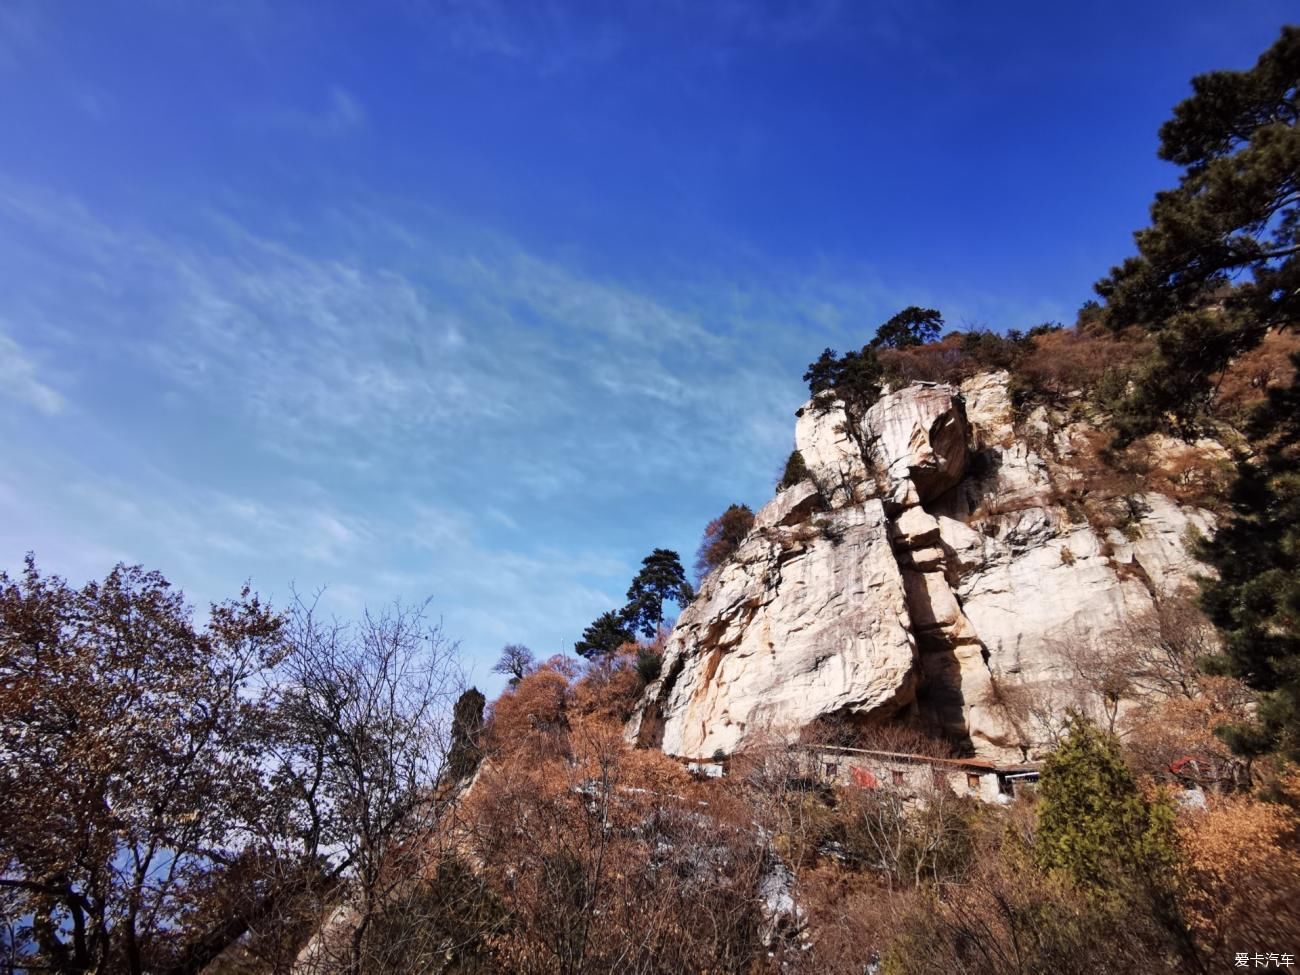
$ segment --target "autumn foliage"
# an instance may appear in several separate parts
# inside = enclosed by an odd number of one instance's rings
[[[1217,797],[1203,813],[1187,816],[1179,826],[1185,854],[1182,877],[1189,921],[1206,954],[1225,969],[1233,964],[1235,953],[1259,945],[1300,945],[1300,838],[1294,805],[1261,802],[1242,796]],[[1292,803],[1300,798],[1300,774],[1292,770],[1284,782]]]
[[[1211,970],[1247,946],[1294,944],[1300,888],[1296,771],[1269,765],[1271,802],[1249,791],[1260,775],[1216,773],[1215,722],[1249,704],[1236,684],[1192,669],[1203,629],[1164,607],[1129,636],[1148,649],[1125,658],[1126,680],[1140,682],[1156,705],[1119,725],[1125,744],[1080,719],[1047,767],[1040,800],[1023,796],[1006,808],[980,804],[937,783],[913,790],[832,786],[790,742],[798,728],[755,733],[721,780],[696,779],[674,758],[630,746],[624,731],[646,684],[640,661],[655,649],[632,643],[586,667],[559,657],[531,667],[483,712],[481,695],[460,691],[448,645],[430,640],[417,611],[365,618],[355,629],[319,620],[309,604],[275,614],[249,593],[215,608],[203,627],[161,576],[124,566],[79,591],[30,567],[22,578],[0,580],[0,726],[6,759],[0,809],[5,952],[55,971],[209,971],[229,975],[295,970],[310,975],[371,972],[859,972],[873,961],[890,973]],[[803,731],[811,743],[942,754],[945,745],[904,726],[829,719]],[[1208,808],[1174,809],[1158,790],[1193,780],[1207,788]],[[1208,778],[1171,774],[1178,753],[1198,756]]]
[[[366,929],[422,859],[410,840],[441,814],[438,786],[448,755],[447,715],[459,689],[453,646],[414,609],[395,607],[350,626],[320,621],[309,603],[275,613],[248,590],[209,609],[205,625],[159,573],[122,565],[79,589],[39,571],[31,557],[19,578],[0,573],[0,943],[5,963],[59,972],[189,973],[238,958],[253,970],[284,970],[316,925],[321,911],[345,898],[353,907],[357,934],[319,953],[340,971],[367,969]]]
[[[722,515],[709,522],[705,529],[697,554],[695,565],[696,577],[701,579],[730,558],[746,537],[754,523],[755,513],[746,505],[731,504]]]
[[[455,834],[461,852],[477,865],[511,922],[489,939],[497,970],[521,972],[606,972],[745,971],[760,953],[758,885],[765,857],[756,836],[739,823],[722,821],[698,799],[698,788],[678,762],[659,753],[633,750],[624,742],[622,724],[628,702],[640,694],[633,646],[614,659],[593,666],[576,681],[545,665],[506,693],[492,705],[491,752],[472,792],[458,812]]]

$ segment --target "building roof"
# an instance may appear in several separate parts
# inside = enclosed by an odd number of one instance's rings
[[[887,760],[946,767],[980,773],[1017,773],[1036,772],[1040,770],[1040,766],[1033,764],[1002,765],[986,759],[976,758],[942,758],[911,753],[889,752],[838,746],[802,744],[790,746],[793,748],[820,753],[869,756]]]

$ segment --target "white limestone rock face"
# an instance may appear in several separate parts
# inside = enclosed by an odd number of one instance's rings
[[[914,485],[918,500],[923,502],[937,496],[959,482],[966,468],[968,427],[963,404],[953,387],[940,384],[913,384],[883,397],[867,411],[863,419],[863,427],[877,465],[888,480],[891,490],[906,481]]]
[[[733,752],[767,729],[792,734],[819,716],[842,712],[873,720],[897,716],[939,728],[985,758],[1016,760],[1035,753],[1032,734],[1006,706],[1007,692],[1073,687],[1069,646],[1112,647],[1127,621],[1205,570],[1186,550],[1189,529],[1207,535],[1215,527],[1211,515],[1150,491],[1127,499],[1132,523],[1100,536],[1064,504],[1058,485],[1080,476],[1071,464],[1090,430],[1041,408],[1016,426],[1003,372],[968,379],[960,388],[921,383],[892,392],[867,411],[859,430],[850,432],[842,404],[821,413],[806,405],[796,427],[796,442],[813,477],[782,492],[758,513],[754,528],[732,561],[712,573],[669,637],[661,673],[628,731],[637,740],[692,759]]]
[[[1118,531],[1111,531],[1110,538],[1116,563],[1139,567],[1158,592],[1166,596],[1186,586],[1198,575],[1209,573],[1210,567],[1195,558],[1188,549],[1189,535],[1211,536],[1217,522],[1211,513],[1194,507],[1184,506],[1161,494],[1145,493],[1136,498],[1141,515],[1134,526],[1134,534],[1131,538]]]
[[[961,393],[965,400],[966,418],[971,430],[972,446],[977,449],[994,444],[1006,445],[1015,439],[1014,418],[1011,400],[1007,386],[1010,376],[1006,371],[979,374],[961,383]]]
[[[849,421],[842,402],[837,401],[827,407],[816,405],[811,400],[798,411],[795,432],[795,447],[801,454],[812,479],[822,490],[826,503],[834,509],[862,501],[874,493],[874,483],[870,478],[859,447],[849,432]]]
[[[1126,622],[1154,607],[1154,599],[1187,586],[1204,567],[1186,549],[1188,527],[1207,535],[1213,531],[1213,517],[1200,509],[1180,505],[1161,494],[1143,494],[1134,499],[1141,514],[1127,536],[1113,529],[1102,539],[1085,523],[1074,524],[1065,510],[1044,498],[1040,504],[987,515],[970,523],[940,515],[940,531],[954,593],[985,651],[987,675],[963,671],[962,704],[972,745],[983,757],[1013,759],[1021,755],[1027,729],[1014,729],[993,686],[1061,701],[1062,707],[1074,703],[1078,677],[1071,660],[1080,648],[1098,651],[1123,645]]]
[[[1052,483],[1047,460],[1015,431],[1012,405],[1007,389],[1008,373],[999,372],[975,376],[962,384],[961,391],[966,401],[966,413],[971,431],[972,456],[965,476],[959,484],[934,502],[932,511],[968,522],[978,515],[1040,508],[1052,502]],[[1039,436],[1047,436],[1045,425]]]
[[[1062,659],[1051,641],[1073,639],[1077,633],[1094,634],[1110,633],[1125,616],[1149,606],[1150,597],[1142,582],[1135,577],[1121,578],[1087,525],[1076,526],[1017,552],[1005,544],[990,539],[984,560],[961,577],[955,592],[988,653],[994,674],[1016,674],[1029,680],[1061,676]]]
[[[696,599],[681,615],[665,649],[661,680],[649,689],[650,710],[634,730],[641,742],[657,744],[670,754],[699,757],[735,751],[746,738],[767,730],[789,734],[823,714],[839,711],[883,717],[911,703],[915,690],[915,645],[911,636],[902,575],[891,548],[882,502],[871,501],[826,515],[827,535],[812,524],[757,530],[742,545],[733,560],[706,579]],[[770,523],[765,508],[757,520]]]
[[[1015,760],[1036,754],[1043,743],[1033,728],[1015,727],[995,687],[1071,704],[1077,691],[1071,657],[1080,648],[1113,646],[1125,620],[1152,607],[1152,597],[1139,574],[1123,572],[1087,525],[1069,526],[1044,516],[1027,544],[1018,545],[985,536],[977,546],[966,527],[942,518],[946,544],[957,552],[954,593],[983,650],[985,670],[964,666],[960,691],[968,736],[977,754],[994,759]]]
[[[814,480],[821,486],[831,508],[857,503],[884,492],[897,507],[908,507],[937,496],[960,481],[966,467],[969,430],[962,400],[957,389],[943,384],[914,384],[885,395],[866,412],[855,430],[842,402],[820,405],[811,400],[798,411],[795,441]],[[864,458],[864,449],[871,459],[870,468]]]
[[[816,485],[810,480],[806,480],[779,492],[775,498],[761,509],[755,517],[754,530],[791,526],[809,521],[813,513],[823,506],[821,495]]]

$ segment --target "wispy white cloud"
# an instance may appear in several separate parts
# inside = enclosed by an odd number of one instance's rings
[[[517,241],[398,204],[342,203],[320,216],[312,236],[277,233],[218,214],[199,230],[162,234],[100,217],[72,199],[0,184],[0,255],[16,285],[0,295],[0,315],[16,328],[0,345],[0,371],[42,415],[64,409],[86,419],[74,439],[32,432],[1,501],[8,559],[31,546],[84,566],[89,552],[158,564],[204,599],[224,594],[250,574],[264,586],[330,585],[342,612],[362,601],[436,594],[449,626],[479,653],[520,638],[549,653],[577,637],[588,619],[618,602],[646,542],[688,550],[719,502],[764,502],[792,437],[792,412],[804,396],[798,374],[824,343],[848,348],[899,305],[933,298],[858,268],[776,269],[755,257],[729,277],[714,272],[656,287],[613,279],[523,248]],[[62,393],[36,367],[58,360],[78,379]]]
[[[76,206],[28,201],[25,215],[80,240],[81,289],[98,291],[101,283],[137,276],[151,283],[149,319],[159,327],[136,335],[133,345],[165,381],[193,395],[218,398],[244,414],[264,446],[290,458],[360,466],[405,455],[415,465],[444,461],[456,450],[462,462],[495,445],[521,484],[538,493],[555,494],[612,462],[645,475],[691,459],[703,439],[738,436],[725,418],[739,410],[772,411],[771,384],[780,366],[754,345],[755,332],[723,337],[706,327],[698,312],[679,309],[615,283],[595,280],[529,254],[504,239],[485,239],[474,256],[438,248],[436,233],[401,261],[423,273],[305,254],[226,222],[219,249],[113,231]],[[642,437],[657,442],[675,458],[641,448]],[[549,454],[535,436],[538,430],[562,451]],[[371,240],[381,252],[394,241]],[[519,454],[508,447],[531,438]]]
[[[55,389],[38,378],[36,366],[16,342],[0,331],[0,395],[4,395],[48,415],[61,413],[66,405],[64,397]]]
[[[360,100],[353,94],[340,86],[335,85],[330,88],[328,95],[328,103],[325,110],[314,118],[316,130],[326,134],[339,134],[366,124],[366,112]]]
[[[606,63],[617,57],[629,42],[627,20],[563,2],[521,4],[498,0],[411,0],[406,6],[415,23],[436,43],[466,54],[502,58],[531,64],[543,75],[561,74],[575,68]]]
[[[337,83],[325,90],[321,103],[313,106],[282,106],[258,110],[246,116],[244,122],[250,127],[279,130],[316,139],[333,139],[343,137],[363,129],[367,125],[368,115],[364,103],[357,94]]]
[[[343,565],[358,554],[371,534],[361,515],[341,513],[333,504],[317,508],[297,497],[257,500],[236,496],[173,477],[149,466],[135,471],[130,481],[73,464],[63,467],[67,479],[53,490],[68,502],[87,526],[105,524],[132,539],[130,559],[147,561],[158,548],[165,548],[173,559],[200,579],[208,576],[204,560],[232,558],[256,563],[270,552],[312,574]]]
[[[29,285],[0,296],[0,315],[40,305],[41,328],[26,335],[43,354],[68,356],[89,379],[81,411],[106,463],[84,457],[76,444],[39,439],[28,450],[46,461],[24,467],[0,539],[11,553],[52,551],[80,571],[99,572],[81,553],[98,552],[161,566],[202,599],[220,596],[250,574],[264,586],[329,585],[342,612],[358,600],[436,593],[451,628],[484,653],[511,639],[532,640],[549,653],[576,639],[586,621],[618,601],[637,559],[598,527],[649,492],[694,493],[688,486],[755,480],[763,491],[789,436],[788,413],[798,398],[797,386],[760,338],[767,324],[730,324],[737,334],[720,334],[702,311],[531,254],[507,238],[402,220],[366,207],[339,211],[344,228],[329,247],[294,246],[223,218],[201,236],[162,236],[103,220],[74,201],[10,186],[0,188],[0,218],[10,232],[0,254]],[[138,412],[118,419],[116,390],[126,386],[144,397],[139,408],[210,444],[202,473],[149,444]],[[638,520],[650,524],[674,516],[653,510]],[[789,403],[772,393],[784,383]]]
[[[692,57],[702,56],[711,66],[730,62],[745,47],[767,48],[791,46],[832,39],[848,43],[918,47],[918,24],[932,14],[932,0],[884,0],[868,4],[829,0],[719,0],[705,4],[690,0],[633,0],[605,8],[564,0],[525,4],[495,0],[408,0],[405,6],[414,23],[437,44],[466,55],[506,60],[528,65],[543,76],[600,68],[640,49],[658,32],[666,32],[699,45]]]
[[[283,605],[294,587],[307,594],[323,589],[322,608],[346,617],[394,598],[414,603],[435,595],[434,615],[444,616],[450,633],[464,639],[468,662],[482,675],[499,646],[512,640],[529,639],[544,653],[562,651],[576,639],[584,622],[615,603],[631,570],[628,562],[576,538],[562,548],[547,545],[530,552],[490,545],[481,538],[479,512],[425,501],[395,499],[366,514],[279,484],[260,484],[257,498],[207,488],[144,463],[134,467],[129,478],[105,473],[74,456],[50,454],[0,476],[0,566],[14,567],[24,551],[34,548],[45,570],[63,573],[76,582],[101,576],[117,561],[159,567],[200,607],[230,595],[247,578],[275,603]],[[607,586],[592,585],[592,578],[618,580]]]

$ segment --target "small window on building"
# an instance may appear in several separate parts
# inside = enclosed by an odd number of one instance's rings
[[[824,767],[826,776],[830,778],[837,776],[838,771],[838,767],[837,763],[825,763]]]
[[[902,786],[904,783],[904,772],[900,770],[891,770],[891,777],[893,785],[898,786]]]
[[[938,768],[935,768],[931,770],[932,772],[932,781],[934,786],[939,787],[947,785],[947,777],[944,771]]]
[[[966,773],[967,785],[969,789],[978,791],[980,784],[980,776],[976,773]]]

